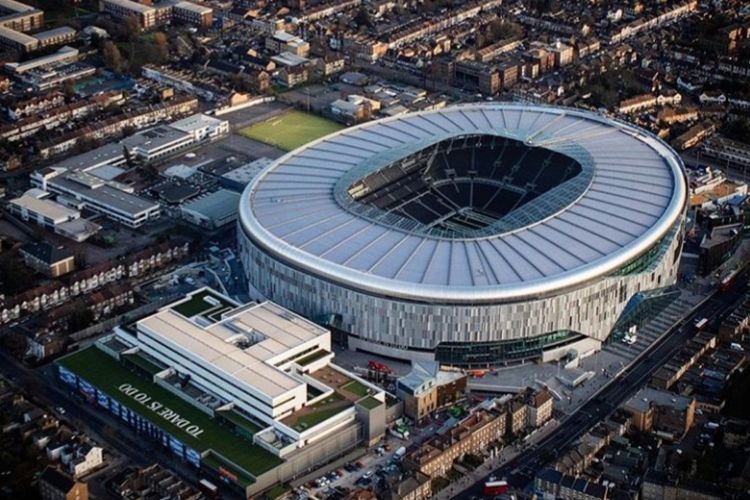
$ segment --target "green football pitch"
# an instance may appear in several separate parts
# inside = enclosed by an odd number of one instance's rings
[[[342,125],[330,120],[300,111],[293,110],[241,129],[240,133],[249,138],[263,142],[284,150],[290,151],[319,138],[344,128]]]

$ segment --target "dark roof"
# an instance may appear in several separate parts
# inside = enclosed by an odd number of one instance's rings
[[[38,243],[26,243],[20,247],[20,251],[43,261],[49,264],[52,264],[68,258],[73,257],[73,253],[64,247],[60,246],[56,247],[44,242]]]
[[[572,476],[567,475],[563,475],[560,485],[567,488],[572,488],[574,484],[575,480],[576,479]]]
[[[573,485],[573,489],[574,489],[581,492],[585,492],[588,482],[586,479],[582,478],[577,478],[574,483]]]
[[[563,476],[561,472],[551,468],[545,468],[535,475],[538,479],[552,483],[558,484]]]
[[[606,498],[607,494],[607,488],[600,484],[594,483],[589,483],[586,489],[586,493],[591,496],[598,498]]]
[[[69,476],[63,473],[57,469],[50,466],[46,467],[39,479],[50,485],[59,491],[66,493],[72,489],[76,482]]]

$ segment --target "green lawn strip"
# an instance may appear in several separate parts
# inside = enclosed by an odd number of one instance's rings
[[[187,301],[179,304],[173,307],[173,310],[188,318],[205,312],[217,306],[210,304],[204,300],[207,297],[211,297],[215,299],[220,303],[220,307],[232,308],[232,304],[228,303],[220,297],[213,294],[206,290],[200,293],[194,295]]]
[[[369,410],[371,410],[377,407],[382,403],[378,400],[371,396],[362,399],[356,402],[360,405]]]
[[[277,484],[265,493],[265,496],[273,500],[282,496],[290,491],[289,487],[281,485],[282,484]]]
[[[243,471],[238,469],[230,463],[228,463],[219,456],[211,452],[201,459],[202,464],[211,468],[218,472],[220,468],[222,468],[237,476],[237,482],[243,488],[248,486],[254,482],[253,478],[249,476]]]
[[[262,430],[259,426],[234,410],[224,410],[217,413],[233,424],[243,429],[249,433],[254,435]]]
[[[247,440],[239,437],[228,429],[221,426],[207,415],[165,389],[137,375],[97,348],[93,346],[61,358],[57,363],[81,377],[124,405],[150,421],[184,443],[200,452],[211,449],[254,475],[259,475],[273,468],[282,462],[278,457]],[[119,390],[119,386],[124,382],[149,395],[152,401],[157,401],[205,431],[196,438],[173,424],[145,405],[136,401]]]
[[[241,134],[249,138],[263,142],[287,151],[290,151],[319,138],[342,129],[342,125],[327,119],[299,111],[293,110],[280,115],[275,116],[264,121],[249,126],[240,130]]]
[[[122,356],[129,361],[140,368],[150,375],[154,375],[164,370],[164,369],[160,367],[144,357],[138,354],[123,354]]]
[[[356,395],[359,396],[365,396],[369,394],[367,386],[356,380],[352,380],[352,381],[342,386],[341,389]]]
[[[345,409],[345,407],[335,407],[337,408],[321,409],[321,410],[298,417],[297,422],[294,427],[295,430],[300,431],[310,428],[336,415]]]
[[[298,431],[302,431],[320,423],[327,419],[332,417],[343,411],[350,406],[340,406],[336,404],[346,399],[341,395],[335,392],[323,400],[308,406],[304,415],[297,416],[295,422],[292,427]]]
[[[322,358],[331,352],[324,350],[318,350],[296,361],[299,365],[304,366]]]

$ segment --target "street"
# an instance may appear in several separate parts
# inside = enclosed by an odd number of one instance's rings
[[[603,420],[641,387],[656,370],[660,367],[695,333],[693,323],[696,318],[705,317],[711,321],[732,306],[747,289],[748,270],[742,273],[734,290],[724,293],[715,292],[707,301],[689,316],[673,327],[672,332],[664,336],[662,340],[652,346],[650,352],[617,376],[592,399],[562,421],[560,425],[533,448],[520,454],[475,483],[464,491],[458,491],[454,498],[464,498],[474,496],[481,496],[483,485],[489,476],[507,479],[512,486],[521,489],[526,488],[533,479],[534,475],[562,452],[598,422]]]

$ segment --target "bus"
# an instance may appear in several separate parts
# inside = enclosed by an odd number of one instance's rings
[[[506,493],[509,489],[509,484],[505,481],[491,480],[484,483],[483,494],[486,497],[492,497]]]

